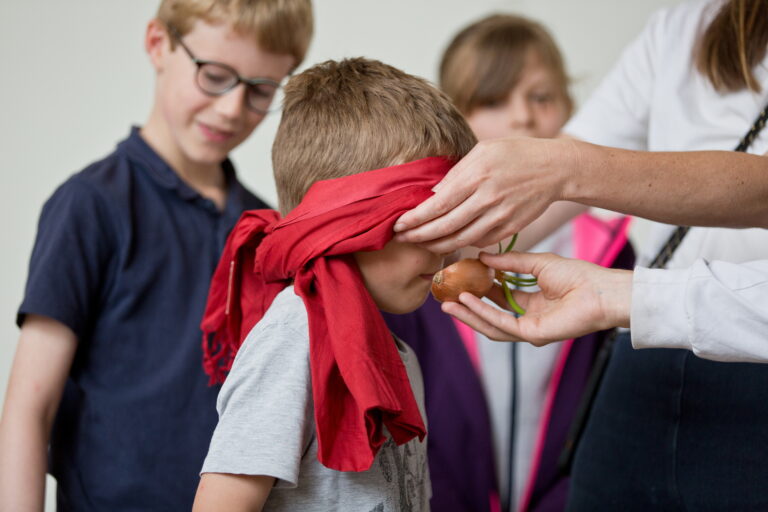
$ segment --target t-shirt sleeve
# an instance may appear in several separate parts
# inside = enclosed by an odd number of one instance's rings
[[[47,316],[66,325],[80,338],[88,331],[88,327],[97,313],[105,289],[109,262],[114,253],[114,221],[106,201],[92,185],[72,177],[57,189],[44,206],[39,221],[37,234],[30,261],[24,299],[18,311],[17,324],[21,326],[27,313]]]
[[[653,15],[642,32],[624,51],[619,60],[586,102],[562,130],[567,134],[591,143],[627,149],[646,150],[648,146],[647,138],[650,112],[659,63],[664,50],[665,40],[665,22],[668,11],[662,10]]]
[[[297,485],[301,461],[311,441],[314,427],[309,360],[309,343],[307,334],[289,324],[290,318],[258,323],[247,337],[239,351],[232,368],[220,392],[217,405],[219,419],[201,473],[219,473],[272,476],[277,479],[276,486],[293,487]]]

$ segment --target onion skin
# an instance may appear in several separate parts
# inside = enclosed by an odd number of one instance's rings
[[[480,298],[488,294],[493,287],[495,271],[477,259],[466,258],[446,267],[434,275],[431,287],[431,292],[435,299],[440,302],[451,301],[456,302],[461,292],[468,292]]]

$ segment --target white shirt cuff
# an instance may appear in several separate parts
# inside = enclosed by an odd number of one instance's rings
[[[679,348],[692,350],[693,334],[692,324],[685,308],[686,284],[690,278],[691,269],[651,269],[638,267],[634,270],[630,320],[632,344],[634,348]]]

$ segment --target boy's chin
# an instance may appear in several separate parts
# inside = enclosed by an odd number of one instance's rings
[[[419,300],[415,300],[407,302],[403,301],[396,304],[378,304],[379,309],[384,312],[392,314],[408,314],[420,308],[425,302],[427,298],[427,293]]]

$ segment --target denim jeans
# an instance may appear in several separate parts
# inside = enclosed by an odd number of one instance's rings
[[[628,333],[618,338],[575,457],[568,510],[572,512],[669,510],[674,511],[717,511],[768,510],[768,364],[721,363],[704,360],[685,350],[657,349],[633,350]]]

